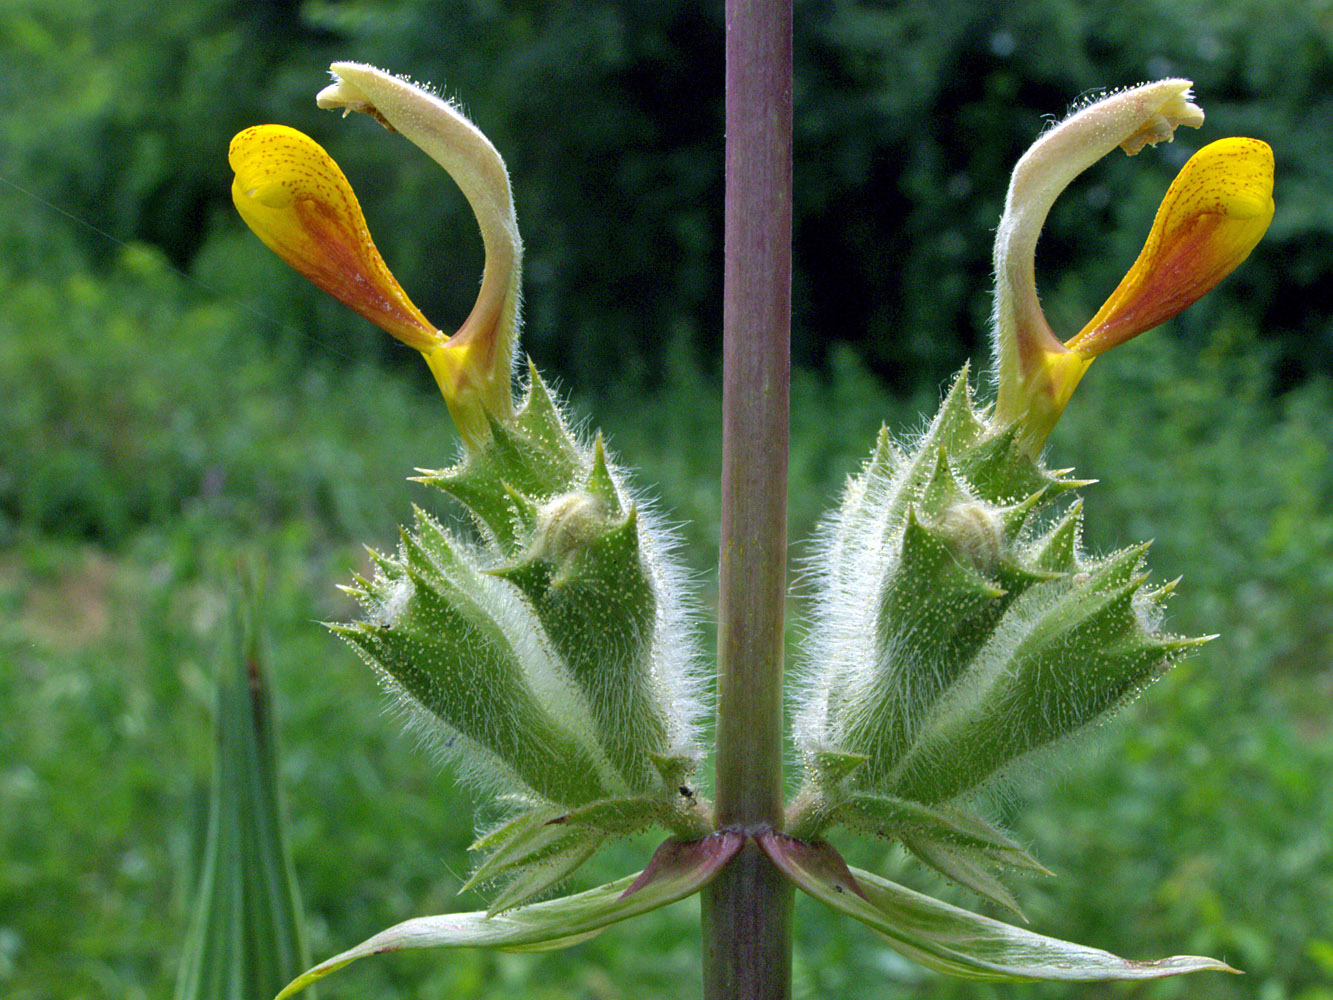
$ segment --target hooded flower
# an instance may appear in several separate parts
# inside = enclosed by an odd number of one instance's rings
[[[1133,156],[1146,144],[1172,140],[1176,126],[1200,127],[1204,113],[1190,101],[1188,80],[1164,80],[1113,94],[1073,114],[1038,140],[1020,161],[1013,174],[995,248],[996,285],[994,327],[998,389],[995,415],[1001,423],[1021,423],[1029,449],[1039,450],[1093,358],[1172,317],[1204,295],[1247,257],[1267,228],[1273,214],[1273,155],[1266,143],[1248,138],[1223,139],[1203,148],[1188,161],[1164,197],[1144,249],[1118,287],[1079,334],[1062,341],[1048,326],[1037,298],[1034,261],[1037,238],[1054,199],[1082,171],[1118,145]]]
[[[510,382],[517,337],[521,247],[507,172],[497,150],[454,106],[414,84],[360,63],[335,63],[335,82],[317,95],[319,107],[365,112],[418,145],[448,172],[466,196],[481,229],[486,256],[481,289],[471,314],[455,334],[446,337],[415,307],[389,271],[374,244],[351,185],[326,151],[306,135],[282,125],[263,125],[245,129],[233,139],[228,156],[235,175],[232,196],[243,219],[270,248],[307,278],[400,340],[423,353],[468,447],[479,447],[489,438],[488,419],[512,420],[513,402]]]

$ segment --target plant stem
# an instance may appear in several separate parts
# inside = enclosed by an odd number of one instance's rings
[[[783,617],[786,592],[786,493],[788,454],[791,230],[792,0],[726,0],[726,158],[723,445],[715,808],[717,826],[751,831],[781,827],[783,805],[782,756]],[[702,895],[704,992],[708,1000],[782,1000],[790,995],[792,888],[750,842]]]

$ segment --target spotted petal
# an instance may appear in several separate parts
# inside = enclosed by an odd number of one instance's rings
[[[386,266],[371,237],[357,198],[341,169],[317,142],[295,129],[280,125],[261,125],[245,129],[232,139],[228,158],[235,175],[231,194],[241,217],[268,247],[306,278],[406,344],[427,353],[446,340],[409,299]]]
[[[1226,138],[1204,147],[1187,162],[1165,195],[1144,248],[1128,273],[1091,321],[1065,346],[1086,356],[1096,356],[1169,319],[1199,299],[1245,260],[1264,234],[1273,216],[1274,159],[1270,146],[1253,138]]]

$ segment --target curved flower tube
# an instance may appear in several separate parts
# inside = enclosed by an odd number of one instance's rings
[[[1172,79],[1119,92],[1076,112],[1037,141],[1020,161],[1013,174],[995,248],[996,291],[993,324],[998,387],[995,416],[1003,424],[1020,424],[1024,441],[1032,452],[1039,451],[1093,358],[1176,315],[1211,289],[1245,259],[1264,233],[1273,215],[1273,159],[1270,147],[1256,139],[1225,139],[1203,148],[1185,165],[1163,200],[1144,250],[1119,286],[1084,329],[1065,342],[1050,330],[1037,299],[1034,264],[1036,241],[1054,199],[1081,172],[1118,145],[1132,156],[1147,144],[1171,140],[1177,126],[1200,127],[1204,113],[1190,101],[1189,81]]]
[[[406,80],[358,63],[334,63],[335,82],[317,95],[318,106],[368,113],[390,129],[401,132],[445,168],[466,196],[480,227],[486,255],[481,289],[469,317],[453,336],[445,336],[419,312],[387,269],[371,238],[352,188],[332,158],[312,139],[286,126],[264,125],[244,130],[232,140],[229,158],[236,175],[232,196],[243,219],[271,249],[314,283],[424,355],[467,446],[480,449],[490,438],[489,419],[510,420],[514,416],[511,376],[516,351],[522,250],[508,178],[502,158],[485,136],[452,105]]]

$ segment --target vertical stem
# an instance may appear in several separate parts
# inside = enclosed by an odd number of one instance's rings
[[[728,0],[725,278],[723,326],[724,356],[722,511],[720,560],[718,752],[715,797],[718,824],[731,826],[775,825],[782,814],[782,671],[786,582],[786,496],[788,459],[791,214],[791,0]]]
[[[782,818],[782,690],[786,551],[786,497],[788,446],[791,235],[792,0],[726,0],[726,158],[723,446],[715,809],[717,825],[751,831],[780,826]],[[782,1000],[790,995],[792,889],[750,842],[705,893],[702,901],[704,992],[708,1000]]]

